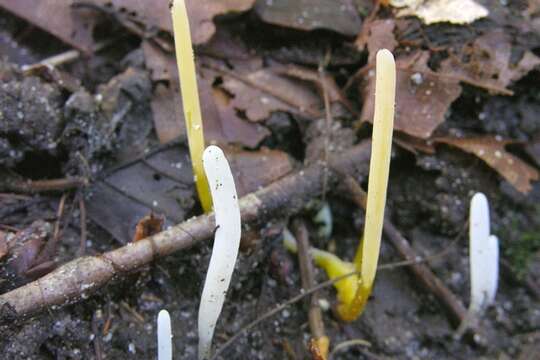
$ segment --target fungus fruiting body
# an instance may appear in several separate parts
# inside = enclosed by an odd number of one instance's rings
[[[230,283],[239,249],[241,230],[241,223],[240,212],[234,180],[228,163],[222,150],[216,146],[210,146],[204,151],[203,162],[205,171],[208,178],[214,207],[216,225],[215,238],[211,257],[201,298],[198,319],[199,341],[199,359],[206,359],[210,356],[212,339],[217,321],[222,309],[226,293]]]
[[[362,313],[370,294],[375,277],[378,261],[383,224],[390,163],[394,116],[396,77],[395,61],[390,51],[385,49],[378,51],[376,59],[376,86],[371,155],[368,188],[366,216],[363,239],[360,243],[353,263],[344,261],[329,252],[313,248],[311,250],[315,263],[326,271],[329,278],[333,279],[356,271],[360,275],[352,275],[335,283],[339,302],[337,310],[341,318],[346,321],[353,321]],[[292,251],[296,251],[296,246],[292,237],[285,234],[284,239],[285,247]]]
[[[157,331],[158,353],[158,360],[172,360],[172,341],[171,322],[169,314],[167,310],[161,310],[158,315],[157,324]]]
[[[363,240],[357,251],[354,261],[355,267],[360,273],[358,286],[353,303],[345,304],[338,309],[343,320],[354,320],[361,314],[371,292],[376,273],[380,248],[390,165],[395,103],[396,71],[394,57],[390,51],[384,49],[378,51],[376,58],[376,73],[375,106],[373,123],[372,146],[368,184],[367,205]]]
[[[204,138],[204,132],[199,98],[198,91],[195,68],[194,56],[186,7],[184,0],[173,0],[171,9],[176,56],[177,63],[180,81],[181,93],[189,148],[197,191],[202,207],[205,212],[210,212],[212,205],[211,197],[209,193],[207,179],[203,169],[202,156],[205,145]]]
[[[471,293],[471,298],[469,310],[472,314],[480,315],[486,307],[493,303],[497,289],[498,283],[499,261],[499,249],[498,238],[490,233],[490,225],[489,206],[488,201],[485,195],[481,193],[476,193],[471,200],[470,208],[469,229],[469,245]]]

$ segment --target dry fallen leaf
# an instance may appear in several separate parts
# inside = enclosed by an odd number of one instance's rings
[[[0,268],[0,292],[22,285],[27,282],[43,275],[49,272],[55,267],[55,263],[51,260],[58,254],[47,254],[47,245],[52,239],[52,231],[53,227],[48,223],[42,220],[37,220],[22,230],[16,233],[8,240],[7,249],[8,254],[4,264]],[[4,284],[8,288],[2,288]]]
[[[158,82],[155,88],[151,103],[155,128],[159,139],[162,144],[185,135],[185,124],[178,81],[177,68],[174,57],[170,56],[148,42],[143,42],[143,49],[147,67],[151,72],[152,80]],[[250,148],[256,147],[270,133],[267,129],[258,124],[251,123],[240,118],[226,99],[211,86],[212,78],[199,77],[198,81],[205,133],[205,137],[208,143],[214,142],[221,143],[237,143]],[[168,81],[168,86],[163,83]]]
[[[519,191],[523,193],[527,193],[532,189],[531,182],[539,179],[539,174],[537,170],[519,158],[509,153],[505,149],[505,145],[511,142],[507,140],[501,140],[495,137],[487,136],[474,138],[450,138],[448,137],[435,139],[435,142],[442,143],[457,147],[464,151],[475,155],[485,162],[495,170]]]
[[[132,242],[136,242],[143,239],[156,234],[162,231],[163,226],[164,222],[164,217],[157,216],[156,217],[152,211],[150,214],[144,217],[137,223],[134,236]]]
[[[92,33],[96,21],[95,12],[81,9],[75,9],[71,7],[71,1],[16,0],[0,0],[0,7],[11,12],[46,31],[54,35],[70,45],[85,52],[91,52],[93,48],[94,44]]]
[[[270,135],[270,131],[262,125],[241,119],[231,104],[230,97],[221,88],[213,87],[208,79],[200,78],[199,87],[202,108],[205,136],[207,143],[229,144],[239,144],[251,148],[256,148],[264,138]]]
[[[350,112],[354,112],[352,105],[348,100],[339,87],[333,77],[325,73],[323,77],[319,72],[310,68],[291,64],[290,65],[284,66],[283,69],[279,69],[275,72],[305,81],[309,81],[316,85],[322,98],[322,95],[325,87],[328,94],[330,103],[338,102],[347,108]]]
[[[506,87],[526,74],[534,68],[540,65],[540,58],[527,50],[516,64],[511,64],[512,50],[511,40],[508,34],[500,29],[488,32],[476,39],[472,45],[464,47],[460,56],[452,56],[445,60],[441,64],[441,72],[466,81],[474,85],[480,86],[493,91],[508,95],[513,94]]]
[[[377,51],[384,48],[392,52],[398,44],[396,40],[393,32],[395,27],[395,22],[389,18],[384,20],[376,20],[372,21],[368,31],[367,45],[369,54],[368,62],[374,65]]]
[[[485,7],[472,0],[390,0],[390,4],[395,7],[404,9],[399,10],[397,15],[398,17],[414,15],[422,19],[424,23],[428,25],[433,23],[446,22],[454,24],[468,24],[487,16],[489,12]]]
[[[181,99],[179,90],[159,82],[155,87],[151,102],[151,106],[153,115],[154,127],[159,140],[161,144],[165,144],[177,138],[185,138],[186,135],[185,126],[182,122],[184,117],[181,113]]]
[[[192,40],[194,44],[202,44],[209,40],[215,32],[216,28],[213,22],[214,17],[232,12],[242,12],[250,9],[256,0],[186,0],[186,4],[192,35]],[[100,6],[112,6],[112,9],[121,12],[121,9],[127,10],[130,16],[145,24],[148,29],[155,28],[172,33],[172,22],[169,7],[169,1],[165,0],[154,1],[142,0],[85,0]]]
[[[230,147],[224,149],[227,158],[230,164],[239,197],[258,190],[263,187],[266,186],[291,172],[293,168],[293,162],[287,153],[279,150],[272,150],[264,147],[260,150],[256,151],[245,151]]]
[[[332,30],[345,35],[352,36],[356,35],[359,31],[361,26],[361,21],[354,3],[350,0],[297,0],[293,1],[285,0],[258,0],[255,6],[255,11],[265,22],[273,24],[302,30],[327,29]]]
[[[461,93],[461,88],[458,81],[439,76],[428,68],[427,63],[429,56],[429,52],[420,52],[404,58],[397,58],[396,65],[398,69],[396,81],[396,109],[394,129],[421,139],[427,139],[440,124],[444,122],[446,112],[452,103]],[[372,121],[374,106],[375,79],[374,72],[370,71],[368,75],[368,84],[364,90],[364,104],[361,117],[363,121]]]
[[[175,145],[156,152],[152,152],[143,159],[112,171],[106,178],[93,184],[87,203],[87,213],[89,218],[108,232],[123,244],[133,240],[136,227],[140,220],[153,211],[164,215],[164,226],[180,223],[196,210],[196,193],[193,182],[193,176],[188,149],[182,145]],[[252,152],[229,147],[223,147],[233,172],[239,196],[255,191],[282,177],[292,170],[294,164],[286,152],[264,149]]]
[[[419,151],[428,154],[435,154],[435,148],[433,144],[430,140],[426,140],[420,139],[400,132],[396,132],[393,137],[393,142],[404,149],[416,155]]]
[[[240,74],[223,73],[224,77],[222,87],[235,97],[231,100],[231,105],[236,109],[245,112],[247,118],[252,121],[261,121],[269,117],[272,111],[286,111],[306,114],[310,116],[317,117],[321,115],[320,110],[322,106],[320,97],[306,84],[277,74],[269,68],[265,68],[248,73]]]

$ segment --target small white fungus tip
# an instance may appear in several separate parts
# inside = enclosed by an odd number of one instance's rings
[[[494,301],[498,285],[499,263],[499,245],[498,238],[494,235],[490,234],[490,227],[489,204],[486,196],[482,193],[476,193],[471,200],[470,208],[469,231],[469,245],[471,288],[471,299],[469,311],[479,317],[487,306],[491,305]]]
[[[172,360],[172,339],[171,322],[169,312],[164,309],[159,312],[157,320],[157,329],[158,351],[158,360]]]

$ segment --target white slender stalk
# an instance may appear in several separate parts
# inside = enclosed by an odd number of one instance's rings
[[[487,248],[488,255],[486,255],[486,260],[490,260],[488,264],[486,264],[486,272],[493,274],[490,278],[491,281],[487,287],[488,290],[486,294],[486,305],[490,305],[494,302],[498,286],[499,268],[499,241],[496,235],[490,235],[489,240],[489,245]]]
[[[170,316],[167,310],[164,309],[159,312],[157,322],[157,330],[158,352],[158,360],[172,360],[172,340],[171,323]]]
[[[234,180],[228,163],[221,149],[216,146],[208,146],[203,154],[203,163],[213,200],[216,225],[215,240],[208,270],[201,298],[198,320],[199,336],[199,346],[198,359],[206,359],[210,357],[212,340],[217,321],[222,309],[226,293],[230,283],[239,249],[241,230],[241,223],[240,212]]]
[[[490,222],[488,201],[484,194],[480,193],[476,193],[471,200],[470,211],[469,239],[470,253],[471,298],[470,307],[470,311],[478,316],[488,306],[493,302],[497,288],[498,278],[498,260],[499,256],[498,239],[490,234]]]

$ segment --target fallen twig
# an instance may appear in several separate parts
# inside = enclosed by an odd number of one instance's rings
[[[297,242],[302,287],[305,291],[315,286],[315,273],[313,265],[313,261],[309,250],[311,247],[309,241],[309,235],[304,222],[300,219],[295,219],[292,224],[292,229],[295,235]],[[329,343],[328,338],[325,333],[324,322],[323,322],[321,309],[318,303],[318,296],[315,292],[311,297],[309,303],[308,320],[313,343],[310,349],[313,359],[317,358],[316,354],[320,354],[321,359],[326,359],[328,355],[328,347]]]
[[[76,188],[87,186],[89,182],[88,179],[81,177],[70,177],[72,178],[67,178],[44,180],[27,180],[16,178],[7,178],[0,182],[0,191],[14,192],[19,193],[27,193],[31,194],[36,193],[56,191],[61,191]]]
[[[76,60],[81,56],[81,51],[74,49],[73,49],[57,54],[42,60],[34,64],[28,65],[22,65],[21,70],[27,75],[36,70],[40,68],[49,66],[52,67],[56,67],[68,63],[70,63]],[[113,39],[107,40],[96,43],[94,47],[93,52],[97,52],[102,50],[112,44],[119,39],[115,38]]]
[[[214,216],[210,214],[193,218],[151,237],[96,256],[85,256],[67,263],[41,278],[0,296],[0,324],[30,316],[53,306],[57,307],[76,302],[88,297],[90,293],[102,287],[115,278],[137,271],[143,266],[156,259],[186,248],[211,237],[214,230]],[[266,222],[270,217],[291,215],[300,211],[309,200],[321,194],[324,166],[316,163],[297,172],[287,176],[256,192],[245,196],[239,201],[243,223]],[[362,176],[366,174],[370,152],[371,141],[365,141],[344,153],[331,157],[329,167],[336,170],[329,173],[329,184],[335,184],[339,178],[338,172],[351,175]]]

